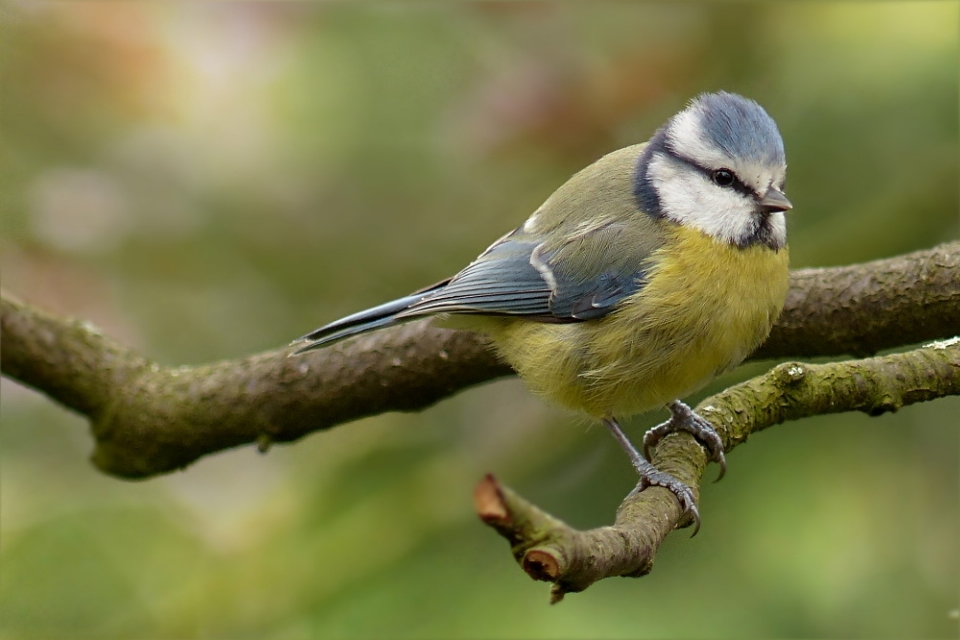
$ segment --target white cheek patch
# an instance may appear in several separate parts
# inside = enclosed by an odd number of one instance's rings
[[[755,206],[751,199],[731,189],[718,187],[700,172],[676,161],[662,153],[656,153],[648,166],[648,174],[658,194],[663,212],[667,217],[677,222],[694,227],[715,238],[731,243],[738,243],[752,235],[757,229],[758,220],[754,212]]]

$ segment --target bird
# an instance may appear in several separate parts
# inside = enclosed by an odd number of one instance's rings
[[[776,123],[758,103],[733,92],[700,93],[644,142],[613,151],[575,174],[554,192],[522,225],[500,238],[458,273],[432,286],[322,326],[293,342],[295,356],[357,335],[429,316],[440,325],[486,333],[494,348],[536,395],[603,422],[627,454],[640,477],[639,490],[658,485],[673,492],[696,535],[701,521],[691,488],[649,463],[651,448],[670,432],[690,432],[720,469],[718,481],[726,471],[723,442],[713,426],[681,400],[738,365],[766,339],[785,302],[789,276],[785,213],[793,207],[784,193],[786,162],[783,142]],[[671,418],[646,432],[642,455],[621,429],[619,419],[665,407]]]

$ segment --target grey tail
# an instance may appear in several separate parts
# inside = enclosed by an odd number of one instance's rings
[[[425,297],[437,291],[447,284],[448,280],[409,295],[345,317],[314,330],[294,341],[291,345],[301,345],[291,355],[295,355],[314,350],[334,343],[355,335],[376,330],[395,324],[399,324],[418,319],[417,315],[397,316]]]

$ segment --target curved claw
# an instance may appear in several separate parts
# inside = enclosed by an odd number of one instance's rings
[[[693,520],[694,528],[690,538],[696,536],[700,529],[701,523],[699,512],[693,499],[691,494],[680,499],[681,505],[683,508],[683,513],[680,518],[689,513]]]
[[[718,464],[720,468],[720,472],[716,478],[713,482],[715,483],[720,481],[725,475],[727,468],[725,457],[723,450],[719,450],[717,458],[713,460]]]
[[[707,451],[709,460],[717,463],[720,467],[720,472],[714,482],[717,482],[724,477],[726,470],[726,461],[722,441],[717,433],[709,423],[695,414],[694,415],[700,429],[694,436],[697,440]]]
[[[691,538],[695,536],[699,532],[701,524],[699,513],[696,507],[692,506],[689,510],[694,521],[694,529],[691,535]]]

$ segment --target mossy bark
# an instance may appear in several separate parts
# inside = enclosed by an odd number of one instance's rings
[[[783,363],[767,373],[703,400],[695,410],[714,424],[728,451],[745,441],[750,434],[783,422],[820,414],[856,411],[877,415],[917,402],[960,393],[960,339],[955,338],[904,353],[875,358],[818,365]],[[600,579],[616,576],[639,576],[650,572],[659,545],[672,530],[690,523],[680,521],[683,514],[678,500],[666,489],[653,487],[640,491],[639,486],[621,502],[614,525],[581,532],[537,508],[488,475],[475,490],[475,506],[479,516],[509,541],[514,557],[531,578],[552,582],[552,602],[557,602],[567,593],[581,591]],[[686,433],[667,436],[654,451],[653,464],[688,484],[696,494],[708,462],[701,446]]]

